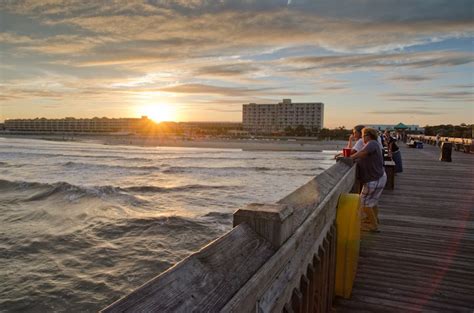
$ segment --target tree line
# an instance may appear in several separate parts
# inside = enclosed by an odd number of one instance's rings
[[[463,123],[459,125],[445,124],[430,126],[425,126],[424,129],[425,129],[424,134],[428,136],[434,136],[438,135],[446,137],[467,138],[473,138],[473,132],[474,124],[467,124]]]

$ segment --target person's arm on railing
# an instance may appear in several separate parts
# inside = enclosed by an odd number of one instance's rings
[[[370,153],[364,149],[362,150],[357,152],[351,155],[350,158],[354,159],[352,160],[368,157],[366,156]]]
[[[352,150],[351,149],[351,154],[354,153],[355,150],[352,149],[353,145],[354,136],[355,135],[351,134],[348,140],[348,142],[346,146],[346,148],[351,148]],[[341,153],[339,153],[334,156],[334,159],[336,159],[343,156],[343,154]]]

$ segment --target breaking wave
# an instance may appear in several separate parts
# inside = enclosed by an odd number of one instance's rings
[[[214,185],[210,185],[192,184],[179,186],[167,187],[152,186],[148,185],[124,187],[108,186],[79,186],[63,182],[51,183],[53,184],[46,183],[19,181],[0,180],[0,191],[11,191],[15,190],[33,193],[22,200],[26,202],[44,200],[53,196],[64,196],[70,199],[76,199],[82,197],[94,197],[101,198],[109,196],[126,196],[131,197],[138,201],[138,199],[133,197],[129,192],[142,193],[159,193],[184,192],[196,190],[225,189],[235,188],[238,186]]]

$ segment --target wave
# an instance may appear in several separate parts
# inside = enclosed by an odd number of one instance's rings
[[[204,219],[219,222],[223,223],[227,223],[232,222],[233,215],[232,213],[222,212],[209,212],[201,217]]]
[[[230,156],[222,157],[210,157],[205,155],[199,154],[201,155],[194,156],[168,157],[160,158],[160,160],[227,160],[231,161],[246,160],[244,161],[251,160],[257,160],[260,158],[252,157],[234,157]]]
[[[91,197],[100,198],[111,195],[118,196],[116,195],[129,196],[123,193],[119,188],[111,186],[96,186],[90,187],[73,185],[65,182],[47,183],[15,181],[0,180],[0,190],[4,190],[14,191],[12,190],[31,192],[32,194],[22,200],[23,202],[40,201],[58,195],[63,196],[67,199],[72,201],[84,197]],[[141,202],[143,201],[132,196],[130,200],[134,202]]]
[[[5,151],[0,154],[15,156],[35,156],[53,158],[58,158],[62,157],[69,158],[75,158],[98,159],[122,160],[130,161],[153,161],[149,158],[139,157],[125,157],[113,155],[92,155],[74,154],[52,153],[39,153],[35,152],[9,151]]]
[[[196,190],[222,189],[236,188],[236,186],[216,185],[209,185],[192,184],[188,185],[178,186],[173,187],[169,187],[147,186],[134,186],[130,187],[120,188],[122,190],[137,192],[154,192],[158,193],[173,192],[187,191]]]
[[[297,160],[303,160],[316,161],[327,160],[327,158],[323,157],[313,156],[315,157],[300,157],[296,156],[298,157],[294,157],[290,159]]]
[[[174,215],[170,216],[164,216],[149,218],[129,218],[120,220],[113,223],[106,222],[101,225],[95,225],[92,230],[94,237],[109,241],[126,237],[131,238],[135,237],[141,240],[144,238],[167,238],[167,241],[174,240],[179,241],[180,249],[197,248],[195,247],[187,246],[193,241],[201,237],[210,238],[214,238],[224,233],[220,228],[216,227],[215,222],[197,218],[192,218],[181,216]]]
[[[11,164],[7,162],[1,161],[0,162],[0,167],[4,167],[17,168],[24,166],[26,164]]]
[[[319,166],[317,167],[308,169],[311,171],[323,171],[327,168],[321,167],[323,166]]]
[[[143,193],[161,193],[178,192],[198,190],[223,189],[235,188],[238,186],[214,185],[205,185],[195,184],[170,187],[148,186],[141,186],[119,187],[107,185],[105,186],[79,186],[63,182],[51,183],[53,184],[34,182],[16,181],[0,180],[0,191],[12,191],[16,190],[33,192],[34,193],[21,201],[26,202],[44,200],[53,196],[58,195],[67,196],[69,200],[75,200],[82,197],[96,197],[100,198],[110,196],[124,196],[129,197],[136,202],[142,202],[144,201],[130,194],[130,192]]]
[[[102,164],[90,163],[76,162],[72,161],[68,161],[68,162],[62,164],[63,167],[71,168],[82,168],[86,167],[93,168],[101,168],[118,169],[139,170],[150,170],[148,171],[160,170],[160,166],[136,166],[116,165]],[[163,164],[163,166],[167,166],[167,164]]]
[[[172,174],[179,173],[183,173],[199,171],[254,171],[261,172],[279,170],[289,170],[285,168],[280,168],[258,167],[185,167],[173,166],[162,171],[163,173]]]

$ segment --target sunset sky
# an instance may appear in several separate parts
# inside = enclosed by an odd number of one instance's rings
[[[408,124],[474,123],[474,16],[474,1],[470,0],[340,0],[291,0],[283,1],[261,0],[164,0],[160,1],[2,0],[0,6],[0,121],[11,118],[109,117],[136,117],[147,115],[157,120],[200,121],[241,121],[242,104],[251,102],[262,103],[275,103],[289,97],[295,102],[325,102],[325,127],[350,126],[359,123],[391,124],[401,122]]]

